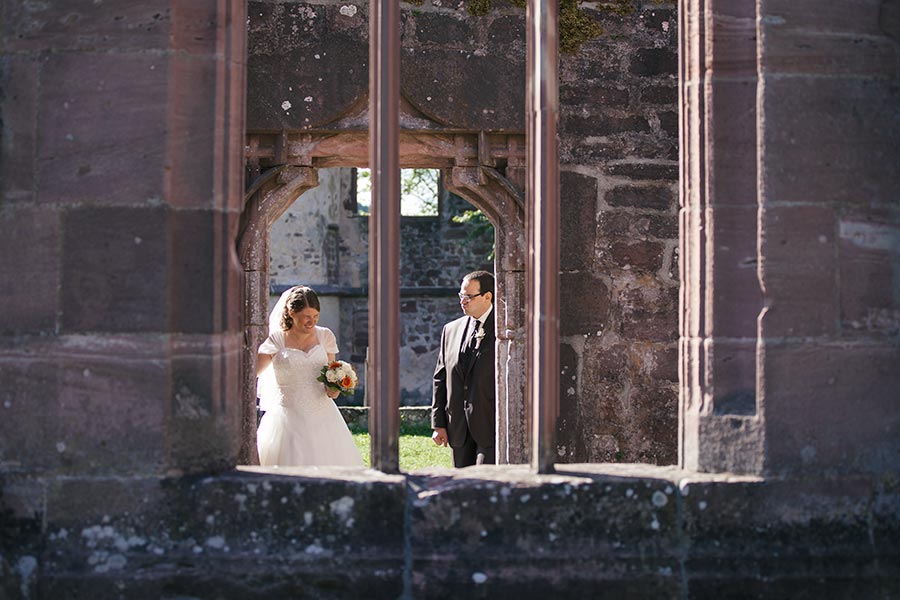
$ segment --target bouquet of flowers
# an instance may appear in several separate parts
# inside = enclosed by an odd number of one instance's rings
[[[322,367],[320,375],[317,377],[317,381],[323,382],[327,387],[338,390],[343,395],[349,395],[353,394],[358,383],[358,378],[356,373],[351,365],[344,361],[334,361]]]

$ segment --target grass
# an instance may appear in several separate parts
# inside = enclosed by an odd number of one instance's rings
[[[442,447],[435,445],[431,438],[431,429],[409,428],[405,426],[401,428],[399,443],[399,464],[401,471],[410,471],[426,467],[452,467],[452,455],[449,447]],[[367,431],[351,429],[354,439],[367,467],[370,466],[370,435]]]

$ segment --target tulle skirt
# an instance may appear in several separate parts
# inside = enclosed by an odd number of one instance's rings
[[[327,403],[312,412],[303,408],[280,406],[273,407],[263,415],[257,434],[257,443],[261,466],[363,466],[363,460],[337,406],[326,395]]]

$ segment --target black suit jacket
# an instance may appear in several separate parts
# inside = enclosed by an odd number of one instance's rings
[[[478,347],[472,360],[466,365],[462,352],[470,334],[470,317],[464,316],[445,325],[442,332],[440,349],[433,379],[432,426],[446,428],[450,445],[455,448],[464,444],[467,429],[479,447],[493,447],[495,431],[495,348],[494,309],[484,323],[485,335]]]

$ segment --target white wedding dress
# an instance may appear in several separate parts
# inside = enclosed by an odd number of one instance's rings
[[[261,466],[363,466],[363,461],[350,433],[334,401],[326,395],[324,385],[316,379],[328,361],[327,353],[338,353],[334,335],[329,329],[316,326],[316,332],[319,344],[307,351],[285,347],[284,332],[274,331],[259,348],[259,353],[272,355],[273,394],[263,405],[264,413],[257,432],[257,443]]]

